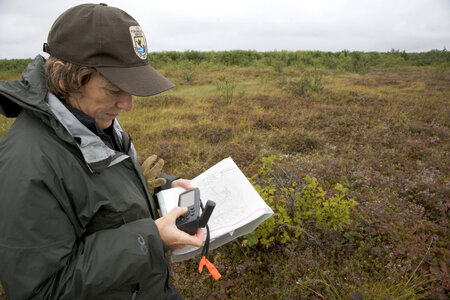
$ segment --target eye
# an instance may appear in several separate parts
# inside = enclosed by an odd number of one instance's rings
[[[105,84],[103,85],[103,89],[108,93],[112,95],[118,95],[123,92],[121,89],[116,86],[105,80]]]
[[[122,90],[115,88],[106,88],[107,92],[110,94],[114,95],[118,95],[123,92],[122,91]]]

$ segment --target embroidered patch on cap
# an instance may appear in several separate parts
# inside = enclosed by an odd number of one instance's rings
[[[147,59],[147,45],[145,37],[143,32],[140,26],[130,26],[130,28],[129,28],[134,48],[135,52],[139,58],[144,59],[142,60]]]

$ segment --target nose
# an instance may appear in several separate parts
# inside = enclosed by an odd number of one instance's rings
[[[132,99],[132,95],[124,92],[119,95],[117,102],[117,107],[123,110],[127,111],[131,111],[133,107]]]

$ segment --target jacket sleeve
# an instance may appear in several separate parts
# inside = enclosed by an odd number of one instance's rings
[[[156,188],[154,194],[158,193],[159,191],[171,188],[171,186],[172,182],[180,178],[180,176],[176,176],[170,175],[163,173],[158,173],[157,178],[162,178],[166,179],[166,182],[163,186],[159,187]]]
[[[43,181],[31,178],[18,183],[14,181],[14,176],[2,176],[0,186],[2,197],[0,204],[0,279],[10,299],[91,299],[119,286],[130,286],[130,296],[132,287],[142,280],[153,280],[163,287],[168,275],[168,265],[165,246],[160,237],[154,221],[149,218],[134,221],[113,229],[101,230],[83,238],[77,238],[72,222],[58,201],[54,191]],[[19,183],[20,189],[16,188]]]

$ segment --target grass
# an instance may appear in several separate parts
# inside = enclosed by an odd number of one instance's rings
[[[165,172],[191,178],[230,155],[248,177],[257,173],[261,158],[274,154],[278,157],[273,170],[281,180],[314,176],[327,191],[338,182],[349,188],[351,194],[360,204],[351,211],[351,224],[339,231],[311,227],[310,237],[303,235],[300,239],[269,247],[246,247],[241,238],[212,252],[211,258],[223,276],[217,283],[206,275],[196,273],[198,260],[172,264],[174,283],[187,299],[213,298],[218,299],[360,299],[446,299],[450,285],[447,267],[449,257],[448,246],[448,216],[450,203],[449,160],[450,72],[430,66],[401,66],[370,69],[362,74],[322,69],[322,89],[297,96],[285,87],[291,78],[300,78],[306,69],[288,66],[276,71],[267,66],[240,66],[188,65],[194,70],[187,73],[172,64],[159,68],[178,87],[162,95],[135,99],[134,111],[121,113],[120,121],[132,137],[141,161],[154,152],[166,161]],[[234,77],[236,88],[231,101],[223,101],[216,85],[225,75]],[[11,122],[0,116],[0,137],[5,134]]]

